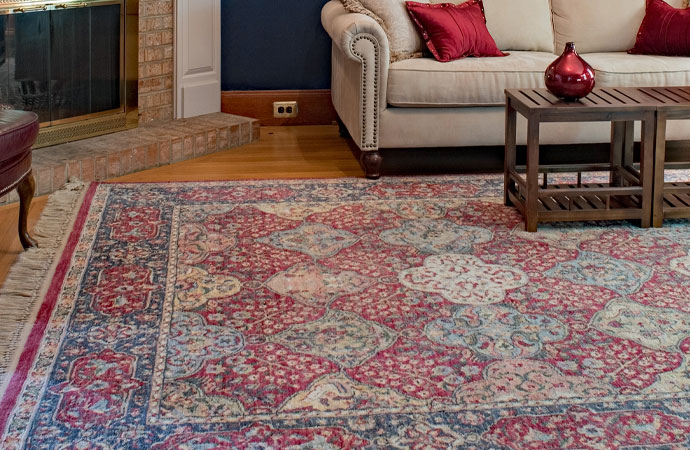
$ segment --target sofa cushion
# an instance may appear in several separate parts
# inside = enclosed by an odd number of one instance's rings
[[[481,0],[471,0],[467,2],[457,5],[447,3],[441,4],[429,4],[407,1],[407,8],[429,50],[438,61],[446,62],[470,56],[479,57],[506,56],[496,46],[495,42],[487,30]]]
[[[401,107],[501,105],[505,103],[504,88],[527,88],[544,86],[544,70],[555,58],[554,54],[543,52],[527,52],[513,51],[509,56],[498,58],[466,58],[446,63],[442,63],[430,58],[413,59],[395,62],[389,68],[387,99],[388,104]]]
[[[424,44],[406,9],[405,0],[341,0],[346,9],[351,12],[364,14],[373,18],[382,25],[388,37],[389,41],[391,60],[394,61],[420,55],[424,48]],[[422,3],[429,3],[429,0],[421,0]]]
[[[549,0],[483,0],[487,23],[487,27],[500,50],[529,50],[553,52],[553,33]],[[389,40],[391,60],[395,61],[422,55],[425,45],[406,9],[404,0],[340,0],[349,12],[364,14],[373,18],[384,28]],[[460,4],[467,0],[415,0],[420,3],[429,3],[433,4],[448,3]]]
[[[484,10],[487,21],[487,28],[501,50],[527,50],[547,52],[554,52],[554,39],[551,15],[551,9],[549,0],[484,0]]]
[[[680,9],[674,8],[661,0],[647,0],[646,13],[637,35],[635,46],[627,52],[634,54],[644,54],[678,56],[690,56],[690,9]]]
[[[487,27],[500,50],[524,50],[553,52],[554,39],[550,4],[550,0],[483,0],[483,5]],[[448,3],[461,4],[468,0],[430,0],[430,4]]]
[[[644,55],[631,55],[617,51],[616,53],[596,53],[581,55],[595,70],[597,87],[616,86],[690,86],[690,57],[679,57]]]
[[[626,51],[634,46],[636,36],[645,14],[645,0],[552,0],[552,8],[555,39],[555,53],[561,53],[565,46],[566,42],[575,42],[578,53],[609,52]],[[670,5],[679,8],[684,6],[686,0],[666,0]]]

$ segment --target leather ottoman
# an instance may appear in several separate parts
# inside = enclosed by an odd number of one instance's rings
[[[39,128],[38,116],[34,113],[30,112],[11,110],[0,110],[0,196],[15,188],[18,192],[20,200],[20,208],[18,228],[21,244],[25,249],[36,246],[36,242],[29,234],[27,230],[27,217],[35,189],[35,181],[31,171],[32,155],[32,146],[36,139]]]

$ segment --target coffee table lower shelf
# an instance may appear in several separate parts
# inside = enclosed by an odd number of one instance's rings
[[[663,218],[686,218],[690,217],[690,182],[675,182],[671,183],[664,183],[663,196]]]
[[[541,186],[536,192],[537,206],[537,222],[543,222],[643,219],[642,200],[642,187],[636,186],[612,186],[607,183],[587,183],[585,184],[550,184],[545,187]],[[508,196],[511,203],[524,215],[527,199],[524,178],[511,176],[511,180],[516,183],[508,191]]]

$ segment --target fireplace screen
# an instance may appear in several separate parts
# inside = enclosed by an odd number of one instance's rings
[[[37,8],[15,8],[8,14],[0,15],[0,104],[37,113],[43,127],[56,126],[115,115],[125,116],[126,111],[126,99],[124,11],[124,1],[96,1],[75,3],[53,4]],[[71,133],[67,133],[67,141],[79,137]],[[88,128],[87,135],[102,134]],[[99,121],[97,128],[103,128]]]

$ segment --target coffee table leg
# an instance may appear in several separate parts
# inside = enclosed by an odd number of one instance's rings
[[[663,202],[664,192],[664,174],[665,156],[666,134],[666,113],[662,111],[657,111],[656,118],[655,134],[654,157],[653,207],[652,205],[653,217],[653,227],[662,227],[664,216]]]
[[[535,117],[528,117],[527,154],[526,180],[527,190],[525,206],[525,230],[528,232],[537,232],[538,214],[537,210],[538,200],[539,181],[538,177],[539,171],[539,131],[540,123]]]
[[[623,148],[622,163],[623,167],[631,167],[633,164],[634,130],[634,121],[627,121],[623,123]]]
[[[641,163],[640,176],[643,190],[642,201],[642,211],[641,228],[647,228],[651,227],[652,213],[654,170],[654,151],[655,129],[655,112],[650,112],[645,120],[642,121],[641,150]]]
[[[18,230],[20,241],[24,249],[37,246],[37,242],[29,235],[27,228],[27,219],[30,206],[32,200],[35,192],[35,180],[31,171],[25,178],[21,180],[17,187],[17,191],[20,199],[20,206],[18,226]]]
[[[622,177],[620,173],[621,167],[623,163],[623,152],[625,132],[625,122],[615,121],[611,123],[612,132],[611,130],[611,140],[610,161],[611,165],[610,184],[612,186],[622,186]]]
[[[507,98],[506,103],[505,134],[504,176],[504,204],[507,206],[513,206],[512,201],[510,199],[509,193],[513,186],[511,179],[510,170],[515,171],[516,161],[516,119],[517,121],[516,111],[512,106],[510,98]]]

